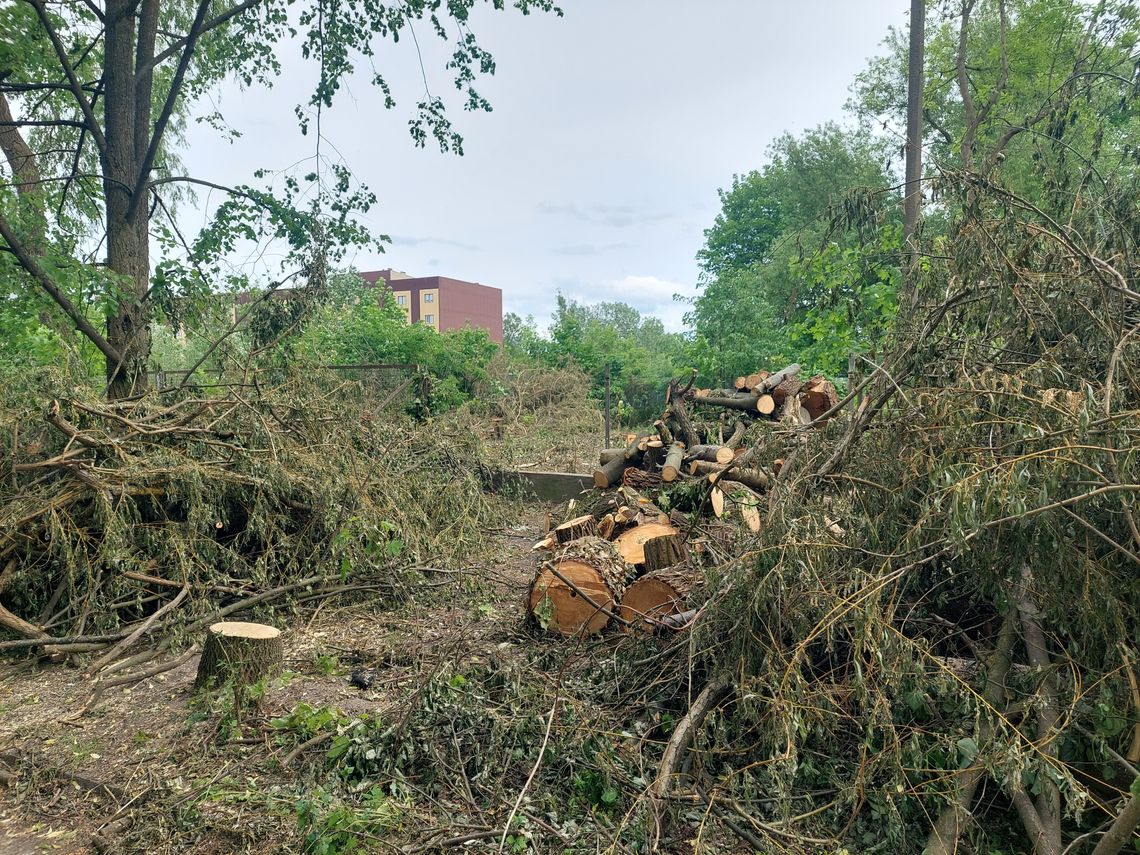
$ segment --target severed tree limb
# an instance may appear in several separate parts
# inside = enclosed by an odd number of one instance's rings
[[[74,323],[77,329],[84,334],[111,363],[121,362],[121,355],[92,324],[83,313],[56,284],[17,237],[11,225],[0,211],[0,233],[20,265],[64,312]]]
[[[1024,564],[1014,590],[1014,603],[1019,613],[1029,664],[1043,673],[1039,689],[1042,701],[1037,718],[1037,748],[1048,762],[1056,756],[1056,726],[1059,718],[1058,689],[1041,621],[1039,610],[1031,591],[1033,576],[1029,564]],[[1044,779],[1034,809],[1037,821],[1036,827],[1030,824],[1032,819],[1025,810],[1029,800],[1026,795],[1024,804],[1015,803],[1035,842],[1035,851],[1041,855],[1058,855],[1061,849],[1061,798],[1059,789],[1054,781],[1047,776],[1040,776]]]
[[[1094,849],[1091,855],[1117,855],[1132,838],[1134,832],[1140,825],[1140,787],[1136,780],[1133,784],[1131,797],[1113,823]]]
[[[974,819],[970,810],[976,790],[987,773],[980,757],[970,766],[954,775],[956,791],[933,825],[923,850],[924,855],[956,855],[960,836]],[[992,736],[993,724],[989,713],[1005,706],[1006,678],[1010,669],[1013,646],[1016,637],[1017,609],[1011,604],[1005,615],[994,650],[988,664],[987,683],[981,695],[990,710],[982,710],[978,718],[976,741],[980,753]]]
[[[732,689],[732,679],[722,677],[708,683],[693,701],[685,715],[678,723],[667,745],[660,764],[657,776],[651,784],[648,791],[651,798],[658,801],[667,797],[688,750],[694,742],[697,732],[709,714],[716,706]]]

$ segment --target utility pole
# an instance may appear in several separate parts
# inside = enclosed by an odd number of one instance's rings
[[[610,444],[611,420],[611,364],[607,362],[605,376],[604,399],[604,447],[609,448]]]
[[[915,299],[914,271],[918,258],[917,232],[922,200],[922,114],[924,71],[925,0],[911,0],[908,85],[904,203],[903,264],[904,289],[910,291],[911,301]]]

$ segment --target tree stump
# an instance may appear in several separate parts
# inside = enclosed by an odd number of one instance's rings
[[[680,563],[687,558],[687,551],[680,534],[666,534],[645,541],[643,548],[644,560],[646,572],[650,573],[670,567]]]
[[[212,624],[208,629],[194,687],[199,689],[212,684],[216,686],[232,679],[236,688],[247,686],[279,671],[283,661],[283,641],[279,630],[268,625],[245,622],[223,622]]]
[[[703,581],[703,574],[688,565],[647,574],[630,585],[622,600],[620,616],[630,623],[630,628],[651,632],[660,618],[682,612],[690,595]]]
[[[567,544],[557,557],[541,566],[531,584],[527,602],[529,614],[548,631],[568,636],[588,635],[600,632],[607,624],[634,573],[633,568],[623,560],[614,545],[597,537],[585,537]]]

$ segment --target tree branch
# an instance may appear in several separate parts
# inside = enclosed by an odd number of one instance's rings
[[[68,79],[70,88],[78,104],[94,140],[104,159],[107,154],[107,143],[101,127],[96,120],[91,101],[87,99],[82,86],[70,61],[66,50],[52,25],[42,0],[27,0],[36,11],[41,23],[51,42],[61,65]]]
[[[17,238],[11,226],[0,212],[0,233],[23,268],[65,313],[75,324],[76,328],[86,336],[109,361],[118,362],[121,358],[118,352],[59,288],[22,245]]]
[[[134,189],[128,204],[126,219],[132,219],[140,203],[144,204],[146,184],[165,130],[174,111],[182,86],[189,63],[200,35],[204,20],[210,4],[210,0],[200,0],[195,18],[169,89],[165,103],[153,130],[147,150],[139,169]],[[145,77],[149,80],[151,73],[151,66],[146,66]]]
[[[205,22],[200,28],[197,35],[199,37],[220,26],[236,16],[264,2],[264,0],[243,0],[245,1]],[[155,67],[173,56],[186,45],[190,38],[190,35],[178,39],[165,49],[157,54],[151,61],[144,66],[136,70],[138,74],[152,71]]]
[[[1140,793],[1136,792],[1137,787],[1134,783],[1132,796],[1114,822],[1093,851],[1091,855],[1117,855],[1130,840],[1135,830],[1140,824]]]

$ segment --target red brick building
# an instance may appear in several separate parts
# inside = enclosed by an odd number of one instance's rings
[[[492,340],[499,344],[503,343],[502,293],[500,289],[443,276],[413,277],[399,271],[384,269],[379,271],[361,272],[361,277],[371,286],[384,285],[390,290],[399,306],[403,308],[409,323],[424,322],[438,331],[461,329],[466,325],[486,330]]]

